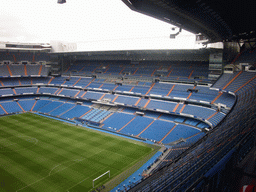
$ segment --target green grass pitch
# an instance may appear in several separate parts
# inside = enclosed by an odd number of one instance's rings
[[[92,191],[92,180],[109,170],[111,174],[111,179],[107,175],[103,177],[95,182],[96,187],[113,182],[114,179],[119,177],[137,164],[153,155],[157,149],[146,144],[85,128],[79,126],[75,126],[56,120],[30,113],[24,113],[19,115],[5,116],[0,118],[0,191],[12,191],[23,192],[27,191],[31,192],[36,191],[52,191],[56,192],[61,191]]]

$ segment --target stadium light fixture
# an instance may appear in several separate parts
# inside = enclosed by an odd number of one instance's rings
[[[181,27],[178,32],[174,34],[170,34],[170,38],[172,39],[176,39],[175,38],[179,33],[181,33],[182,29]],[[172,28],[172,30],[175,30],[175,28]]]
[[[57,2],[58,4],[62,4],[66,3],[66,0],[58,0]]]

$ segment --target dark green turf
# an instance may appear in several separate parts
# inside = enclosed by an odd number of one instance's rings
[[[129,168],[142,159],[150,154],[154,149],[142,143],[122,138],[76,126],[72,126],[68,124],[52,119],[29,113],[2,117],[0,119],[0,191],[27,191],[31,192],[36,191],[71,191],[88,191],[92,190],[92,180],[110,169],[111,175],[110,179],[106,175],[94,183],[99,186],[103,184]]]

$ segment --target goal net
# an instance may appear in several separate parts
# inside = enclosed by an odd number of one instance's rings
[[[107,175],[108,173],[110,179],[110,170],[106,172],[94,179],[93,180],[92,185],[93,183],[93,189],[94,187],[95,181],[96,181],[101,178],[105,175]]]

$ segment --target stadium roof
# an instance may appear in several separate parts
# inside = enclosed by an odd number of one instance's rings
[[[201,33],[205,36],[210,39],[211,42],[226,41],[230,41],[240,39],[250,39],[256,37],[255,31],[256,27],[256,0],[250,0],[245,1],[237,0],[236,1],[230,0],[192,0],[121,0],[133,10],[155,17],[194,33]]]

